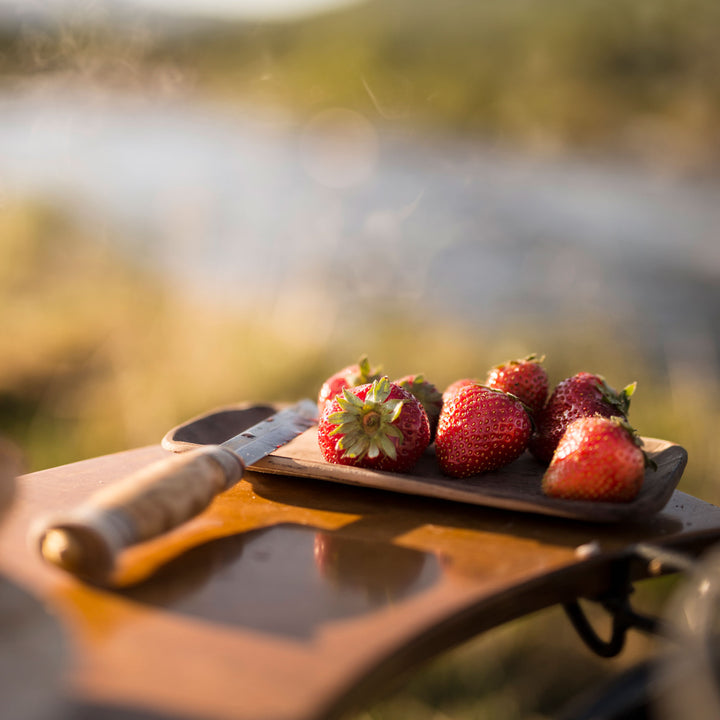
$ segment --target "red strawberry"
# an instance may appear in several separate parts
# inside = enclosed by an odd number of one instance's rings
[[[480,380],[473,378],[462,378],[453,382],[445,388],[442,394],[443,403],[446,403],[450,401],[460,389],[469,385],[479,385],[481,384]]]
[[[436,451],[441,470],[444,474],[459,478],[498,469],[519,457],[525,449],[531,434],[532,424],[529,415],[522,402],[512,395],[476,384],[471,384],[460,389],[441,411],[435,442]]]
[[[533,413],[538,412],[544,405],[547,399],[549,388],[549,382],[547,372],[543,366],[544,356],[540,357],[533,354],[523,359],[510,361],[492,368],[488,374],[486,385],[515,395],[527,405]]]
[[[407,375],[393,382],[398,385],[409,391],[423,406],[428,416],[431,433],[431,442],[434,437],[440,412],[443,402],[442,395],[435,385],[426,380],[423,375]]]
[[[597,414],[607,417],[616,416],[627,418],[631,395],[635,389],[635,384],[629,385],[619,393],[610,387],[601,376],[585,372],[581,372],[560,382],[553,391],[545,406],[535,417],[536,428],[530,441],[529,448],[533,455],[542,462],[549,463],[560,439],[571,422],[582,417],[589,417]]]
[[[641,448],[642,442],[623,418],[610,418],[597,415],[574,420],[560,440],[551,462],[542,479],[542,490],[548,496],[557,498],[614,502],[630,502],[637,496],[642,486],[647,460]]]
[[[362,356],[358,362],[343,368],[326,379],[321,388],[318,397],[318,413],[321,417],[327,403],[346,388],[354,387],[372,382],[381,378],[381,368],[371,368],[367,356]]]
[[[357,387],[345,389],[328,403],[318,425],[318,440],[321,453],[327,462],[395,472],[405,472],[411,469],[429,445],[430,431],[427,415],[419,401],[408,391],[390,382],[386,376],[379,380]]]

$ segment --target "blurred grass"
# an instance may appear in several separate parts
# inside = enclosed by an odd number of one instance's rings
[[[211,27],[208,32],[160,49],[157,57],[190,69],[199,87],[231,100],[275,102],[309,115],[326,106],[339,105],[364,112],[375,122],[407,128],[479,134],[486,140],[550,153],[569,147],[596,153],[621,153],[650,163],[713,167],[720,158],[717,138],[720,125],[720,58],[720,6],[712,0],[610,0],[551,1],[540,4],[524,0],[496,3],[455,0],[420,2],[413,0],[374,1],[294,24]]]
[[[470,133],[496,143],[552,154],[569,148],[597,155],[611,153],[651,164],[697,171],[716,170],[720,156],[720,43],[720,5],[713,0],[550,0],[541,4],[523,0],[494,3],[465,0],[371,0],[336,11],[290,22],[204,22],[186,33],[180,24],[168,33],[159,30],[168,20],[125,17],[120,24],[96,5],[47,26],[22,25],[20,32],[0,30],[0,75],[9,80],[65,71],[90,81],[146,84],[165,94],[191,89],[207,97],[243,104],[279,105],[307,118],[330,106],[352,107],[374,122],[404,132]]]
[[[720,123],[719,45],[720,9],[712,0],[569,1],[484,3],[451,0],[444,2],[393,1],[364,3],[345,11],[286,27],[255,26],[243,32],[231,29],[189,39],[180,51],[175,44],[167,56],[192,69],[199,84],[228,96],[282,102],[307,111],[334,104],[362,109],[374,119],[416,127],[477,133],[488,139],[550,151],[565,146],[629,152],[650,161],[682,159],[687,162],[718,162],[717,130]]]

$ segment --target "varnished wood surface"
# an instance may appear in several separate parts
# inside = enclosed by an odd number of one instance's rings
[[[662,512],[642,522],[618,526],[602,526],[296,478],[249,473],[237,486],[217,497],[206,511],[186,525],[123,555],[114,590],[91,587],[44,563],[27,539],[32,525],[44,512],[68,510],[97,490],[165,455],[163,448],[152,446],[19,477],[15,500],[0,529],[0,574],[45,604],[67,638],[63,683],[68,698],[102,709],[120,707],[144,717],[216,720],[309,720],[330,717],[373,701],[392,677],[457,642],[514,617],[578,595],[592,595],[608,587],[611,565],[630,544],[643,540],[696,551],[720,538],[720,510],[677,491]],[[600,552],[583,560],[575,549],[595,541]]]

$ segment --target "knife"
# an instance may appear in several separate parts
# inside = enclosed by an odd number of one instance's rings
[[[66,514],[41,520],[33,532],[41,554],[46,561],[90,582],[105,584],[115,567],[117,557],[123,549],[158,536],[180,525],[205,509],[216,495],[230,488],[242,478],[245,469],[288,442],[317,422],[317,404],[308,398],[278,412],[221,444],[202,446],[154,463],[114,485],[97,492],[84,503]]]

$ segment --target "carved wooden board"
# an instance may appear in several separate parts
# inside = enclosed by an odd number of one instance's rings
[[[548,498],[541,493],[540,482],[545,468],[527,452],[516,461],[497,471],[459,480],[443,476],[440,472],[432,445],[417,464],[412,473],[404,474],[365,470],[361,468],[331,464],[324,461],[318,448],[316,428],[312,428],[253,466],[253,470],[266,473],[304,477],[352,485],[524,512],[529,512],[601,523],[612,523],[635,520],[655,514],[665,506],[678,484],[687,462],[687,454],[684,448],[671,442],[652,438],[643,438],[644,448],[657,465],[657,470],[648,469],[640,495],[631,503],[617,503],[561,500]],[[275,410],[271,405],[249,406],[219,408],[168,431],[162,443],[166,449],[180,452],[200,444],[222,442],[245,429],[250,418],[255,423]]]
[[[614,587],[630,550],[639,542],[696,554],[720,538],[720,509],[676,490],[664,509],[650,517],[619,524],[589,523],[305,478],[249,472],[234,486],[218,496],[202,514],[163,536],[131,548],[122,555],[116,588],[97,588],[45,562],[29,540],[35,522],[49,511],[64,512],[82,503],[99,489],[123,482],[129,475],[167,456],[167,451],[153,445],[18,477],[17,497],[0,525],[0,576],[33,594],[59,624],[67,643],[60,689],[66,701],[47,720],[87,717],[95,719],[278,720],[336,720],[364,710],[427,659],[499,624],[569,599],[602,596]],[[23,688],[9,676],[0,678],[3,713]],[[47,657],[49,645],[33,643],[25,652]],[[256,409],[243,419],[247,426],[258,420]],[[634,578],[646,577],[647,569],[639,563]]]

